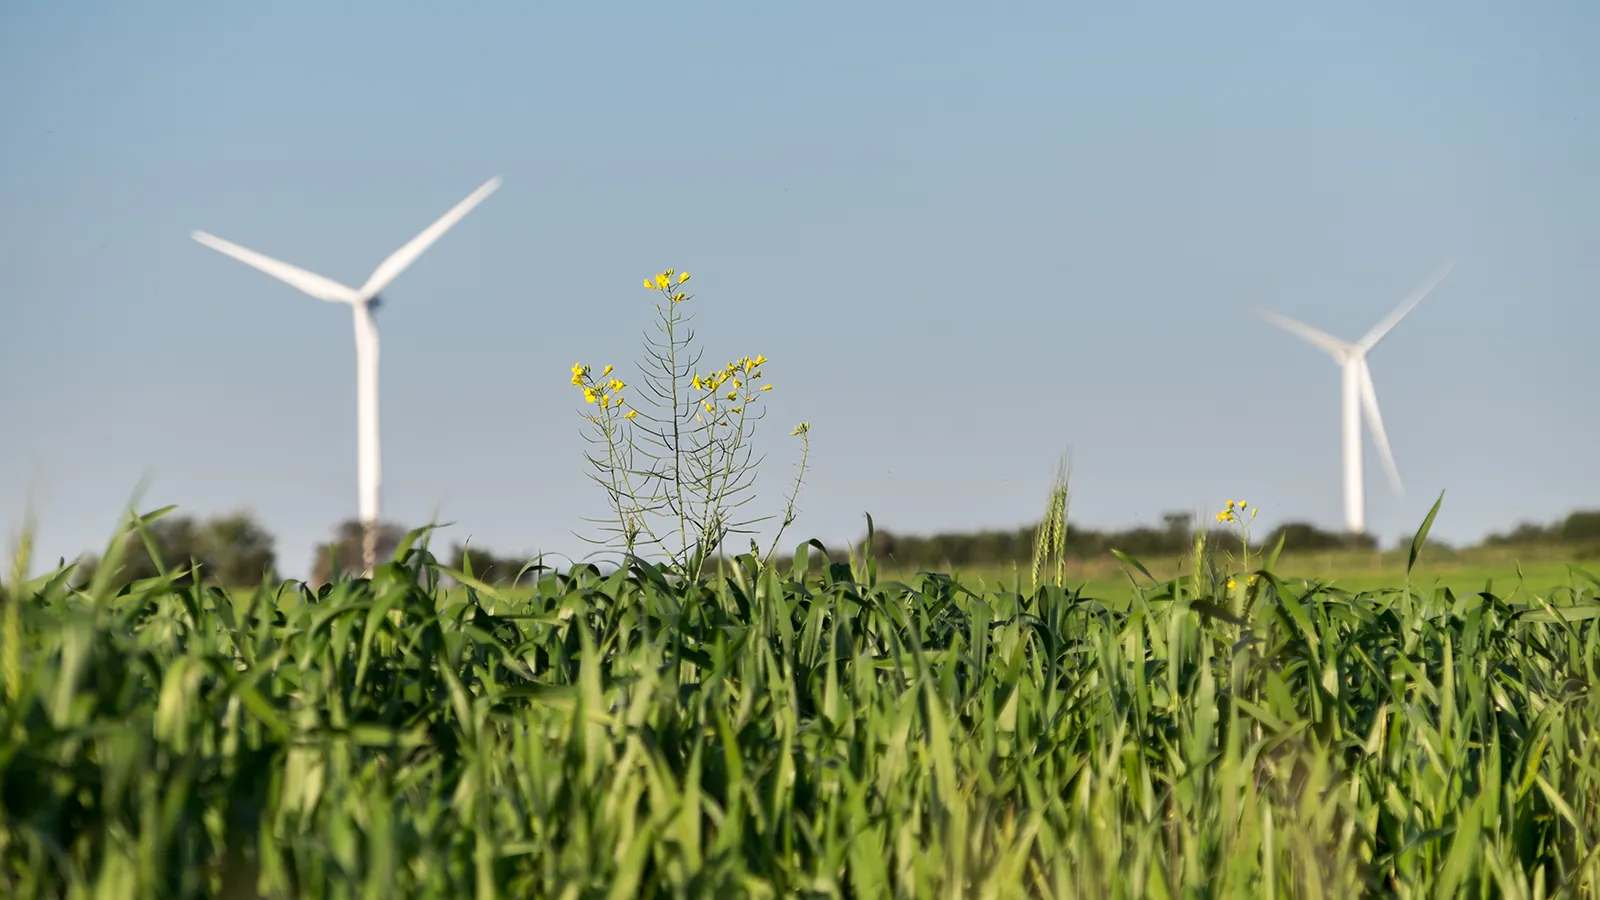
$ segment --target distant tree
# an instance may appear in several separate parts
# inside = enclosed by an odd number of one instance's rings
[[[874,529],[872,555],[904,567],[946,568],[979,565],[1025,564],[1030,561],[1036,525],[1017,529],[938,533],[930,535],[913,535],[884,528]],[[1160,527],[1140,526],[1119,530],[1097,530],[1069,521],[1066,536],[1066,555],[1076,559],[1102,558],[1113,549],[1146,559],[1185,554],[1191,550],[1196,527],[1190,513],[1164,513]],[[1575,545],[1600,554],[1600,510],[1580,510],[1549,526],[1525,522],[1506,533],[1491,534],[1481,543],[1485,546]],[[1343,551],[1377,551],[1381,545],[1374,535],[1325,530],[1305,521],[1290,521],[1262,534],[1251,534],[1254,550],[1271,549],[1282,537],[1285,549],[1292,552]],[[1241,550],[1236,530],[1212,526],[1205,531],[1207,545],[1212,551],[1237,554]],[[1426,546],[1431,553],[1457,554],[1458,550],[1434,538]],[[1411,539],[1408,535],[1398,542],[1402,549],[1409,546]],[[820,557],[812,555],[811,566],[821,566]],[[864,540],[853,545],[858,553],[864,548]]]
[[[341,572],[347,576],[358,574],[362,568],[362,548],[363,528],[359,520],[345,520],[335,527],[333,541],[319,543],[315,549],[311,577],[308,583],[313,587],[318,587],[331,581],[334,560],[329,553],[331,543]],[[379,565],[390,560],[409,529],[393,523],[379,523],[375,551]]]
[[[1527,546],[1556,543],[1560,538],[1557,528],[1524,521],[1506,533],[1493,533],[1487,536],[1483,542],[1485,546]]]
[[[1268,533],[1261,541],[1261,545],[1269,549],[1276,546],[1281,536],[1285,551],[1318,551],[1355,549],[1366,550],[1377,549],[1378,540],[1370,534],[1353,535],[1346,532],[1335,532],[1322,529],[1311,523],[1300,521],[1292,521],[1281,524]]]
[[[1359,534],[1342,533],[1341,537],[1344,543],[1344,549],[1374,551],[1379,548],[1379,542],[1376,536],[1369,533],[1364,532]]]
[[[1440,556],[1456,556],[1459,552],[1455,546],[1445,541],[1430,536],[1424,543],[1422,547],[1423,559],[1436,559]],[[1400,551],[1408,551],[1414,538],[1403,535],[1395,542],[1395,550]]]
[[[1166,529],[1158,529],[1147,526],[1140,526],[1117,532],[1107,533],[1108,549],[1113,548],[1136,557],[1142,556],[1150,557],[1181,552],[1185,541],[1175,539],[1175,535]]]
[[[511,583],[531,560],[509,556],[501,557],[479,547],[467,547],[456,543],[452,548],[449,558],[449,567],[464,572],[466,559],[470,557],[472,573],[474,577],[486,583],[495,585]],[[530,569],[529,576],[535,575],[535,571]]]
[[[274,539],[249,513],[240,511],[209,519],[202,523],[189,516],[169,514],[149,524],[146,529],[163,567],[170,572],[189,569],[198,563],[203,581],[227,587],[241,587],[259,583],[264,576],[277,581]],[[113,584],[117,587],[160,574],[143,535],[135,531],[122,536],[121,558]],[[74,582],[86,585],[94,576],[104,561],[87,554],[75,574]],[[188,583],[193,577],[185,572],[177,580]]]
[[[1600,544],[1600,510],[1579,510],[1569,515],[1560,527],[1560,540],[1565,543],[1574,544]]]
[[[201,538],[201,528],[192,517],[170,514],[149,524],[146,529],[164,568],[169,571],[188,567],[195,563],[205,564],[205,555]],[[119,582],[129,582],[156,576],[159,572],[143,537],[137,532],[131,532],[123,538],[125,545]],[[188,581],[189,577],[185,576],[179,580]]]
[[[200,535],[200,549],[207,564],[207,570],[218,583],[227,586],[245,586],[259,583],[263,578],[276,583],[279,579],[276,567],[275,538],[247,512],[236,512],[211,519],[205,523]]]

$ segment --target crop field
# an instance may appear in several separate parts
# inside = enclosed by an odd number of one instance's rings
[[[1057,584],[970,587],[938,574],[889,583],[872,559],[850,558],[807,571],[807,546],[784,568],[741,556],[724,572],[684,579],[646,562],[606,576],[588,569],[543,574],[534,589],[507,596],[435,561],[417,533],[369,578],[343,579],[313,594],[295,581],[230,592],[181,580],[177,570],[112,591],[105,576],[77,589],[56,574],[7,582],[0,653],[5,701],[0,717],[0,892],[9,897],[986,897],[1421,896],[1595,897],[1600,886],[1600,627],[1597,586],[1503,597],[1446,591],[1398,569],[1387,588],[1354,593],[1273,575],[1271,566],[1145,583],[1119,607]]]
[[[1414,588],[1431,590],[1445,587],[1458,596],[1489,592],[1508,600],[1528,601],[1535,596],[1563,595],[1592,583],[1591,574],[1600,573],[1600,561],[1534,553],[1524,558],[1506,554],[1474,553],[1443,561],[1431,559],[1424,553],[1408,576]],[[1404,550],[1382,554],[1340,553],[1300,554],[1284,553],[1274,568],[1280,577],[1304,580],[1349,593],[1380,592],[1406,581],[1406,554]],[[1103,559],[1073,563],[1071,584],[1086,596],[1116,608],[1125,608],[1138,595],[1137,583],[1149,588],[1152,580],[1110,556]],[[1026,562],[1008,566],[974,566],[951,571],[965,584],[1013,590],[1029,587],[1029,566]],[[1188,573],[1188,559],[1140,560],[1154,577],[1165,581]],[[897,579],[916,578],[921,567],[899,565],[879,559],[879,573]]]

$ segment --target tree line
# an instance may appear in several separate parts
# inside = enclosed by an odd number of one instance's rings
[[[1037,523],[1016,528],[915,535],[875,528],[870,540],[873,555],[907,566],[942,568],[1026,563],[1032,559]],[[1193,549],[1198,535],[1192,513],[1169,513],[1163,516],[1162,525],[1104,530],[1068,523],[1065,536],[1065,556],[1078,560],[1103,557],[1114,549],[1139,557],[1153,558],[1186,554]],[[1522,523],[1506,533],[1492,533],[1479,544],[1485,547],[1565,547],[1584,555],[1600,555],[1600,510],[1578,510],[1551,524]],[[1350,550],[1378,551],[1380,543],[1373,535],[1328,531],[1306,521],[1290,521],[1250,538],[1256,548],[1273,548],[1282,538],[1284,551],[1307,552]],[[1205,540],[1212,548],[1240,552],[1239,534],[1231,528],[1206,528]],[[854,544],[857,553],[867,548],[865,537]]]
[[[248,512],[233,512],[201,520],[186,515],[166,515],[120,538],[118,569],[109,580],[115,588],[159,575],[163,569],[181,582],[191,582],[197,575],[202,582],[232,588],[281,583],[274,536]],[[314,588],[330,582],[337,573],[353,573],[361,568],[362,525],[354,519],[338,523],[329,540],[317,544],[308,584]],[[493,584],[511,583],[528,561],[454,543],[444,561],[450,568],[466,572],[468,559],[473,576]],[[380,561],[392,558],[409,529],[394,523],[380,523],[376,550]],[[78,558],[72,581],[80,586],[92,582],[104,562],[96,553],[85,553]]]
[[[186,581],[198,574],[203,581],[228,588],[280,582],[274,536],[247,512],[233,512],[201,520],[170,513],[123,537],[118,571],[109,579],[117,587],[159,574],[158,566]],[[915,535],[875,528],[870,545],[873,555],[907,566],[942,568],[1025,563],[1031,559],[1037,524],[1014,528]],[[1189,553],[1198,536],[1192,514],[1172,513],[1163,516],[1162,525],[1104,530],[1069,524],[1064,545],[1068,559],[1102,558],[1114,549],[1147,559]],[[1580,510],[1549,524],[1524,522],[1507,531],[1488,534],[1480,547],[1564,547],[1583,555],[1600,555],[1600,510]],[[1290,521],[1251,539],[1256,547],[1273,547],[1282,538],[1285,551],[1378,550],[1375,537],[1328,531],[1306,522]],[[317,545],[308,584],[315,588],[360,567],[362,528],[356,520],[347,520],[334,527],[331,538]],[[469,557],[472,576],[491,585],[513,582],[530,560],[454,543],[444,559],[449,567],[466,572]],[[379,527],[378,558],[390,559],[409,529],[386,522]],[[1212,548],[1239,550],[1237,534],[1229,529],[1209,528],[1205,536]],[[73,581],[87,585],[103,563],[91,553],[79,558]],[[867,549],[864,537],[853,544],[857,552]]]

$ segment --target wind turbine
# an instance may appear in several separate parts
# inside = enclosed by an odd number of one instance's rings
[[[1346,342],[1297,321],[1264,309],[1257,312],[1265,319],[1327,352],[1342,368],[1342,431],[1344,474],[1344,506],[1347,531],[1353,535],[1365,532],[1361,417],[1364,412],[1391,484],[1397,493],[1403,493],[1403,486],[1389,446],[1366,357],[1369,351],[1446,277],[1456,262],[1451,259],[1439,268],[1392,312],[1355,343]]]
[[[353,310],[357,372],[358,499],[363,533],[363,573],[369,577],[375,567],[381,464],[379,445],[378,400],[379,344],[374,312],[381,303],[380,294],[412,263],[458,221],[501,186],[498,175],[489,180],[381,263],[358,290],[198,230],[191,234],[196,241],[281,280],[311,296],[329,302],[349,304]]]

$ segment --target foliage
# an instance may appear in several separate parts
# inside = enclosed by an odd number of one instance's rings
[[[1187,555],[1198,535],[1216,550],[1239,549],[1232,532],[1212,530],[1196,533],[1190,513],[1165,513],[1162,526],[1101,531],[1066,519],[1064,509],[1058,533],[1042,527],[1049,519],[1017,529],[945,533],[921,536],[881,529],[873,533],[872,552],[901,566],[939,569],[1030,564],[1044,539],[1057,555],[1044,564],[1055,569],[1068,560],[1107,559],[1112,549],[1150,558]],[[203,524],[156,521],[150,531],[168,565],[197,558],[206,570],[225,569],[229,574],[216,576],[223,585],[255,584],[262,568],[274,559],[272,535],[245,513],[214,518]],[[1593,531],[1600,512],[1579,510],[1548,526],[1525,522],[1508,531],[1489,535],[1480,546],[1488,548],[1559,548],[1575,559],[1600,555],[1600,539]],[[1283,540],[1285,552],[1378,550],[1377,542],[1369,535],[1352,535],[1324,530],[1303,521],[1289,521],[1269,530],[1259,542],[1268,548]],[[219,556],[180,545],[175,533],[193,534],[235,520],[249,523],[250,540],[224,539],[223,546],[240,548]],[[359,524],[350,520],[334,529],[341,566],[358,566],[360,557]],[[137,535],[129,541],[126,582],[154,576],[155,568]],[[379,558],[390,556],[405,530],[393,523],[383,526]],[[327,546],[317,547],[311,582],[316,587],[329,581]],[[86,552],[74,577],[82,585],[96,572],[100,560]],[[518,570],[526,560],[510,557],[494,557],[498,569],[513,563]],[[725,547],[713,556],[709,571],[732,558]],[[484,568],[491,560],[481,549],[473,549],[474,567]],[[460,557],[451,554],[452,567],[459,568]],[[1430,541],[1430,547],[1448,551],[1444,545]],[[780,556],[777,563],[786,567],[791,560]],[[864,551],[866,544],[858,542],[854,549]]]
[[[808,572],[806,544],[787,573],[743,556],[725,579],[671,579],[644,561],[606,577],[589,567],[542,575],[530,595],[437,587],[447,575],[412,533],[370,580],[340,580],[313,593],[293,583],[227,592],[158,575],[117,592],[100,583],[79,591],[54,574],[23,583],[24,559],[0,595],[6,701],[0,712],[0,895],[21,897],[1024,896],[1597,896],[1600,858],[1600,603],[1593,584],[1524,603],[1403,586],[1357,596],[1265,572],[1228,596],[1209,578],[1142,584],[1132,605],[1114,609],[1054,584],[1021,595],[925,576],[912,584],[878,583],[869,559]]]
[[[335,574],[360,572],[362,564],[362,547],[364,532],[362,523],[355,518],[340,522],[334,529],[332,541],[318,544],[315,550],[309,585],[319,587],[337,579]],[[406,530],[398,524],[382,522],[377,525],[376,546],[377,558],[381,560],[392,556],[406,534]]]
[[[499,586],[509,585],[521,578],[528,578],[525,569],[536,575],[543,567],[538,562],[531,562],[527,557],[498,556],[481,548],[454,544],[447,562],[450,569],[466,572],[475,578],[488,584]]]
[[[622,393],[630,388],[608,364],[596,376],[589,365],[574,363],[570,383],[581,391],[586,407],[583,416],[592,431],[586,437],[596,449],[586,452],[591,478],[606,491],[613,519],[599,523],[609,538],[594,541],[620,547],[627,557],[648,553],[665,554],[670,569],[692,579],[709,570],[731,535],[748,532],[765,518],[740,519],[741,511],[751,500],[761,458],[755,455],[753,440],[757,422],[764,417],[763,398],[773,385],[764,383],[766,356],[742,357],[710,370],[699,371],[703,353],[694,346],[695,336],[686,304],[694,298],[681,290],[691,275],[670,269],[644,281],[645,288],[658,293],[656,335],[646,335],[641,373],[643,383],[632,396],[645,398],[646,406],[630,404]],[[802,438],[802,458],[773,548],[795,517],[795,505],[809,449],[809,426],[803,423],[791,433]]]
[[[1286,549],[1303,552],[1312,551],[1362,550],[1378,550],[1378,542],[1371,534],[1351,534],[1346,532],[1325,530],[1307,522],[1299,521],[1289,521],[1276,526],[1263,537],[1263,544],[1273,546],[1281,539]]]
[[[1055,541],[1048,516],[1039,523],[1013,529],[939,533],[924,536],[879,529],[873,536],[872,552],[904,565],[940,568],[1029,564],[1042,541]],[[1144,526],[1117,530],[1099,530],[1063,519],[1060,528],[1060,553],[1064,559],[1103,558],[1115,550],[1142,556],[1173,556],[1187,554],[1198,536],[1215,548],[1240,551],[1235,532],[1224,529],[1196,531],[1191,514],[1167,513],[1160,528]],[[1289,522],[1272,529],[1261,539],[1264,545],[1273,546],[1283,537],[1287,551],[1377,549],[1377,541],[1370,535],[1351,535],[1325,531],[1305,522]]]
[[[248,512],[239,511],[198,522],[193,517],[168,515],[150,522],[144,533],[130,532],[122,538],[121,560],[110,582],[118,587],[140,580],[155,577],[164,568],[197,568],[203,577],[212,583],[233,587],[254,585],[265,579],[272,582],[278,581],[274,537]],[[86,584],[96,576],[101,564],[100,559],[86,555],[75,574],[78,583]],[[178,578],[191,577],[187,572]]]
[[[265,579],[271,582],[279,581],[275,566],[274,538],[254,517],[246,513],[238,512],[208,520],[203,528],[204,569],[215,576],[218,583],[225,586],[253,585]]]
[[[1521,523],[1509,532],[1492,534],[1485,540],[1485,544],[1492,546],[1517,546],[1562,545],[1587,549],[1593,552],[1600,552],[1600,510],[1576,510],[1563,520],[1545,525],[1528,522]]]

